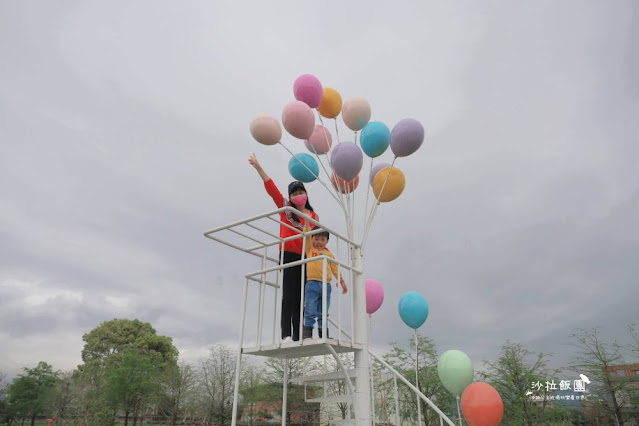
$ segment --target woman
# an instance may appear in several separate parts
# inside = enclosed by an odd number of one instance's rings
[[[291,342],[291,337],[295,341],[299,341],[300,310],[302,274],[302,265],[284,269],[283,278],[281,320],[281,334],[283,342]],[[278,208],[286,206],[291,206],[318,221],[320,220],[308,201],[308,197],[303,183],[298,181],[291,182],[288,187],[288,201],[283,197],[273,181],[263,170],[254,153],[249,159],[249,163],[255,168],[263,180],[266,191],[272,198]],[[280,247],[280,251],[283,250],[283,264],[302,260],[302,251],[303,237],[284,243],[284,247]],[[298,230],[303,231],[305,220],[292,212],[280,213],[280,221]],[[280,225],[280,237],[285,238],[299,234],[286,226]]]

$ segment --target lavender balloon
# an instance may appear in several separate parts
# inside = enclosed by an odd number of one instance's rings
[[[355,143],[349,142],[341,142],[334,147],[331,154],[331,164],[333,169],[338,176],[347,181],[353,180],[359,173],[363,164],[363,154],[359,147]]]
[[[391,134],[391,140],[390,145],[392,150],[396,157],[405,157],[415,152],[422,144],[424,140],[424,129],[420,122],[414,119],[408,118],[400,121],[393,127]]]
[[[373,185],[373,182],[376,175],[379,171],[386,167],[390,167],[390,163],[380,163],[372,167],[372,169],[370,175],[370,185]]]

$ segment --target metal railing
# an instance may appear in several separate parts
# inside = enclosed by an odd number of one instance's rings
[[[326,281],[329,264],[337,265],[338,274],[337,281],[341,279],[344,270],[347,285],[353,282],[353,273],[362,273],[351,265],[349,254],[352,247],[358,246],[355,242],[308,216],[291,207],[285,207],[212,229],[204,233],[206,237],[241,251],[260,258],[261,262],[256,270],[245,275],[240,336],[240,347],[261,350],[263,346],[281,347],[282,343],[277,334],[281,317],[281,304],[277,303],[282,299],[282,281],[284,270],[301,265],[299,326],[300,334],[303,328],[305,273],[306,264],[312,261],[321,261],[323,270],[322,291],[322,318],[328,318],[327,286],[331,284]],[[306,247],[306,237],[325,231],[331,234],[330,245],[337,248],[331,251],[335,258],[323,255],[308,259],[304,258],[295,262],[284,263],[284,243],[302,238],[302,253]],[[344,318],[343,297],[335,297],[337,322],[340,329],[350,329],[352,335],[354,322],[353,313],[353,292],[351,287],[348,296],[346,318]],[[279,216],[287,212],[294,212],[297,216],[323,229],[303,232],[283,222]],[[298,234],[283,238],[268,228],[268,224],[287,227]],[[336,338],[338,344],[355,343],[350,337],[347,341],[338,332]],[[327,321],[323,321],[321,342],[327,342]],[[249,304],[252,289],[257,292],[257,305]],[[247,334],[255,338],[255,345],[247,346],[245,342]],[[256,325],[247,332],[247,313]],[[279,249],[279,256],[269,255],[269,249]],[[271,333],[266,330],[268,320],[272,320]],[[286,345],[295,346],[304,344],[301,340]],[[241,228],[243,226],[257,232],[252,234]],[[269,299],[274,301],[271,309],[266,306]],[[225,232],[232,234],[226,236],[220,235]],[[242,241],[235,242],[232,237]],[[344,244],[348,250],[343,250]],[[271,334],[271,339],[265,336]]]

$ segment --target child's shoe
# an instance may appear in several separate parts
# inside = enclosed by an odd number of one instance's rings
[[[288,336],[282,339],[282,343],[288,343],[292,342],[292,340],[290,336]]]
[[[303,329],[302,337],[304,340],[311,339],[312,339],[313,328],[304,326]]]

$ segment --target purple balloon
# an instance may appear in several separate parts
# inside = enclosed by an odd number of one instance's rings
[[[333,148],[331,156],[331,164],[332,168],[338,176],[347,181],[353,180],[359,173],[363,164],[363,154],[360,148],[355,143],[349,142],[342,142]]]
[[[391,134],[391,140],[390,145],[392,150],[396,157],[405,157],[415,152],[422,144],[424,140],[424,129],[420,122],[414,119],[408,118],[400,121],[393,127]]]
[[[390,167],[390,163],[379,163],[372,168],[370,176],[370,185],[373,185],[374,177],[375,179],[376,174],[384,168],[386,167]]]

